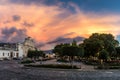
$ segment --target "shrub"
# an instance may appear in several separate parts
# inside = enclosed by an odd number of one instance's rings
[[[120,69],[120,66],[110,66],[101,65],[97,66],[97,69]]]
[[[20,63],[25,64],[34,63],[34,61],[32,60],[25,60]]]
[[[45,58],[36,60],[37,61],[43,61],[52,60],[54,58]]]
[[[64,69],[81,69],[79,68],[78,67],[74,65],[73,68],[72,67],[71,65],[64,65],[52,64],[48,64],[44,65],[25,65],[23,66],[29,67],[33,67],[46,68],[55,68]]]
[[[83,62],[87,65],[99,65],[100,64],[98,60],[88,60]]]
[[[70,62],[67,60],[63,59],[59,59],[56,61],[61,62]]]

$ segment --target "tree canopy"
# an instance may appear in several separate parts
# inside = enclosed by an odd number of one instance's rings
[[[40,57],[44,57],[46,55],[42,52],[44,51],[33,50],[29,50],[27,56],[27,57],[37,59]]]
[[[72,41],[74,42],[70,44],[62,44],[56,45],[54,49],[53,48],[53,52],[62,57],[64,56],[68,56],[72,57],[77,56],[83,56],[84,55],[84,51],[83,48],[77,45],[76,41]]]
[[[104,49],[108,52],[110,56],[114,56],[116,53],[115,47],[119,45],[119,42],[116,40],[115,39],[113,35],[111,34],[106,34],[102,33],[104,34],[95,33],[93,34],[89,37],[90,38],[85,39],[83,45],[84,43],[85,56],[89,57],[90,56],[94,56],[103,49]]]
[[[90,37],[83,40],[83,43],[82,43],[78,45],[76,41],[74,39],[72,43],[60,44],[55,46],[53,50],[54,54],[55,53],[61,57],[67,56],[72,57],[77,56],[81,57],[85,57],[89,58],[91,56],[95,57],[99,59],[107,59],[109,55],[109,59],[110,58],[117,56],[120,56],[120,47],[118,47],[119,45],[119,43],[112,34],[107,34],[103,33],[101,34],[97,33],[93,33]]]

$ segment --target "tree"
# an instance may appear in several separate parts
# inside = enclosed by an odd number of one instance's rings
[[[77,46],[77,42],[74,40],[73,39],[72,46]]]
[[[34,56],[33,51],[32,50],[28,50],[27,58],[28,57],[32,59]]]
[[[84,55],[84,51],[83,47],[80,47],[79,45],[79,52],[77,54],[78,57],[83,57]]]
[[[90,38],[85,39],[83,44],[84,44],[85,55],[86,57],[93,56],[93,57],[99,52],[103,49],[104,49],[109,53],[109,57],[110,55],[111,57],[115,55],[116,53],[115,47],[118,46],[119,42],[116,40],[115,39],[113,35],[111,34],[106,34],[102,33],[104,34],[95,33],[93,34],[89,37]]]
[[[44,51],[33,50],[29,50],[28,53],[27,57],[32,58],[30,59],[34,58],[35,60],[38,59],[40,58],[38,57],[44,57],[46,55],[42,52]]]
[[[70,57],[77,56],[83,56],[84,55],[84,51],[82,47],[77,45],[76,41],[74,39],[73,42],[70,44],[67,43],[63,44],[56,45],[53,50],[53,52],[57,54],[58,55],[60,56],[58,57],[68,56],[72,56]]]
[[[113,57],[112,56],[116,55],[116,53],[115,46],[116,48],[119,44],[120,43],[116,40],[115,39],[113,35],[111,34],[100,34],[100,35],[99,39],[103,41],[104,43],[104,49],[108,51],[109,55],[109,56]]]
[[[119,57],[120,59],[120,47],[116,47],[116,53],[117,51],[116,57]]]
[[[55,46],[53,50],[53,52],[57,54],[57,56],[58,54],[60,58],[61,57],[68,56],[69,58],[70,63],[71,61],[71,66],[74,58],[74,56],[78,56],[82,57],[84,55],[84,51],[82,47],[77,45],[76,41],[74,39],[73,42],[71,44],[65,43],[67,44],[60,44]]]
[[[104,49],[100,51],[98,58],[103,60],[106,61],[108,61],[106,60],[110,57],[109,56],[108,52]]]
[[[66,46],[64,47],[63,48],[63,55],[66,56],[71,56],[69,57],[73,58],[73,56],[78,56],[80,49],[79,51],[79,47],[75,46]]]
[[[82,51],[80,47],[71,45],[69,46],[64,46],[62,49],[64,57],[65,56],[69,56],[69,61],[71,62],[72,68],[73,66],[73,62],[74,56],[80,56],[80,55]]]
[[[103,47],[103,42],[100,40],[96,38],[92,38],[88,39],[85,39],[83,45],[84,43],[85,56],[86,57],[93,56],[97,55],[95,54],[98,53]]]
[[[59,56],[59,57],[63,57],[62,51],[62,47],[65,45],[61,44],[58,44],[60,45],[56,45],[53,50],[52,52]]]

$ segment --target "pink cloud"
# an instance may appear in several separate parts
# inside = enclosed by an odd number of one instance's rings
[[[24,29],[26,30],[26,34],[27,36],[31,36],[33,38],[38,42],[42,42],[45,43],[53,40],[60,36],[73,32],[74,34],[68,35],[64,37],[72,37],[70,38],[77,36],[87,37],[93,33],[97,32],[102,33],[111,33],[115,35],[118,35],[120,31],[119,32],[120,28],[120,17],[118,14],[110,13],[106,13],[102,14],[98,13],[84,12],[76,5],[72,3],[69,4],[69,6],[72,6],[76,11],[76,13],[71,13],[68,9],[62,8],[58,6],[49,6],[42,4],[38,6],[39,5],[27,5],[17,4],[7,3],[3,5],[0,5],[0,33],[2,29],[2,28],[6,27],[10,28],[14,26],[17,28],[15,29]],[[12,20],[12,16],[14,15],[18,15],[20,16],[20,20],[18,21],[17,22]],[[35,24],[31,27],[24,26],[23,24],[25,21],[29,23],[32,23]],[[9,21],[8,23],[4,23],[5,21]],[[2,36],[1,32],[0,35],[1,36]],[[50,44],[49,47],[51,47]]]

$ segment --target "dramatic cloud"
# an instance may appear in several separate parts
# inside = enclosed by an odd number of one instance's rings
[[[44,1],[47,1],[45,0],[7,0],[12,3],[25,4],[31,4],[35,3],[36,4],[40,3]]]
[[[8,20],[6,21],[2,22],[5,24],[12,22]]]
[[[60,2],[63,0],[51,0],[53,1],[47,0],[7,0],[11,3],[21,4],[28,5],[35,4],[36,5],[40,5],[44,4],[49,5],[49,6],[55,4],[53,5],[57,4],[55,5],[59,5],[63,2]]]
[[[16,27],[12,27],[10,28],[3,28],[1,34],[2,32],[2,36],[0,37],[0,41],[5,42],[21,42],[25,39],[26,35],[26,30],[18,29],[14,28]]]
[[[18,21],[22,18],[18,15],[14,15],[12,16],[13,20],[14,21]]]
[[[74,39],[77,43],[78,42],[83,41],[85,39],[82,37],[78,37],[80,36],[73,38],[66,38],[60,37],[54,40],[55,41],[48,42],[48,44],[56,44],[65,43],[69,43],[73,42]]]
[[[43,0],[1,0],[0,3],[0,40],[4,41],[8,41],[12,42],[13,41],[15,42],[20,41],[27,36],[29,36],[33,38],[37,43],[40,43],[40,46],[43,46],[42,50],[43,49],[51,49],[56,43],[65,42],[70,42],[78,36],[82,36],[77,40],[79,41],[83,40],[83,37],[87,37],[93,33],[97,32],[102,33],[110,33],[114,35],[115,36],[120,34],[120,15],[116,13],[103,12],[99,13],[95,12],[86,12],[80,9],[76,4],[70,3],[67,4],[67,7],[61,7],[63,4],[59,2],[57,3],[59,4],[58,6],[54,5],[46,5]],[[39,3],[39,5],[35,5],[38,3]],[[72,10],[68,9],[70,8],[74,10]],[[47,44],[48,42],[52,44]],[[15,27],[12,26],[14,25]],[[60,37],[62,38],[57,38]],[[59,0],[55,0],[57,1]]]
[[[23,26],[30,27],[31,27],[35,25],[33,23],[29,23],[25,21],[24,20]]]

